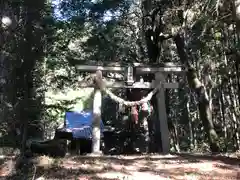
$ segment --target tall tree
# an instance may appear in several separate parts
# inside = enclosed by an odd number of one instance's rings
[[[153,62],[160,62],[162,42],[167,39],[172,37],[176,44],[177,50],[181,64],[188,70],[187,76],[188,82],[190,86],[196,93],[198,97],[199,110],[200,114],[201,121],[203,122],[205,132],[207,133],[211,149],[214,153],[219,151],[218,137],[215,131],[214,126],[212,121],[209,97],[206,92],[206,87],[201,83],[197,77],[196,72],[191,64],[186,52],[184,39],[183,38],[184,31],[176,30],[173,34],[169,31],[175,27],[169,27],[173,22],[166,23],[166,19],[170,20],[172,16],[177,17],[172,14],[168,14],[172,12],[167,10],[173,8],[174,2],[160,1],[152,1],[144,0],[142,1],[143,17],[143,28],[145,35],[147,43],[149,59]],[[176,12],[179,21],[178,23],[180,27],[184,21],[183,12],[181,9]],[[163,21],[165,17],[165,22]]]
[[[21,63],[19,63],[20,67],[18,68],[16,72],[18,80],[17,85],[17,96],[20,100],[19,101],[20,107],[17,113],[17,116],[22,124],[21,133],[22,131],[22,144],[21,151],[24,152],[26,148],[26,142],[28,135],[28,124],[31,123],[31,120],[36,120],[31,117],[33,108],[34,104],[34,98],[36,98],[36,90],[35,83],[34,79],[36,79],[35,75],[36,66],[37,62],[42,60],[43,56],[43,40],[42,17],[45,4],[43,0],[36,1],[26,0],[23,3],[23,14],[25,24],[24,28],[23,37],[20,43],[19,51],[20,51],[19,59],[21,59]]]

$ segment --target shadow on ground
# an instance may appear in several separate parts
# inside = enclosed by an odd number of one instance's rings
[[[225,156],[216,154],[217,155],[204,155],[198,154],[182,153],[177,153],[174,155],[176,155],[182,158],[187,159],[203,160],[216,161],[221,161],[223,163],[231,165],[240,165],[240,158],[236,158],[230,157]]]
[[[240,165],[239,167],[240,160],[236,158],[219,157],[211,156],[205,156],[189,154],[180,154],[176,155],[164,155],[124,156],[102,156],[98,157],[86,156],[71,156],[59,159],[53,159],[49,160],[50,158],[46,156],[45,164],[42,162],[34,165],[35,169],[33,174],[36,180],[41,177],[45,180],[49,179],[61,179],[72,180],[76,179],[83,180],[99,180],[103,179],[108,180],[134,179],[139,180],[148,178],[149,179],[162,179],[160,180],[169,179],[175,180],[190,179],[194,179],[198,180],[202,179],[221,180],[230,179],[234,180],[240,179]],[[14,179],[14,176],[9,176],[8,179]]]

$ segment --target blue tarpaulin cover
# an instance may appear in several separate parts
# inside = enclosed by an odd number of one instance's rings
[[[92,127],[93,113],[90,111],[84,111],[80,112],[66,112],[65,116],[66,126],[66,131],[71,132],[72,132],[73,138],[82,138],[91,139],[92,137]],[[103,136],[103,133],[104,125],[101,119],[101,136]]]

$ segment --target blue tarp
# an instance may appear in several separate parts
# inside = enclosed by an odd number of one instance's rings
[[[72,132],[74,138],[82,138],[91,139],[92,137],[92,127],[93,113],[90,111],[83,111],[81,112],[66,112],[65,116],[66,126],[66,130]],[[102,120],[101,121],[101,134],[103,137],[103,130],[104,126]]]

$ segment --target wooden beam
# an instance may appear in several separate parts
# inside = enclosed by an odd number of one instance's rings
[[[152,89],[156,87],[157,85],[154,80],[151,84],[151,82],[136,82],[131,86],[127,86],[125,82],[121,81],[123,82],[117,82],[105,81],[106,87],[111,88],[127,88],[138,89],[136,88],[143,89]],[[170,89],[174,89],[179,88],[179,83],[163,83],[163,88]],[[80,82],[78,86],[84,88],[90,87],[94,87],[94,84],[93,84],[82,82],[81,84]]]
[[[179,88],[179,83],[163,83],[163,88],[168,89],[175,89]]]
[[[179,66],[169,66],[164,67],[136,67],[136,74],[146,74],[150,73],[165,72],[179,72],[183,71],[181,67]]]
[[[117,72],[124,72],[126,68],[125,67],[117,66],[102,66],[86,65],[76,65],[76,67],[79,71],[88,72],[96,72],[98,70],[104,71]]]
[[[164,72],[179,72],[183,71],[181,66],[173,66],[155,67],[149,67],[141,66],[143,67],[138,66],[133,68],[136,68],[136,74],[145,74],[149,73]],[[85,65],[76,65],[76,67],[79,71],[86,72],[94,72],[98,70],[112,72],[125,72],[127,68],[128,67],[116,66],[103,66]]]

